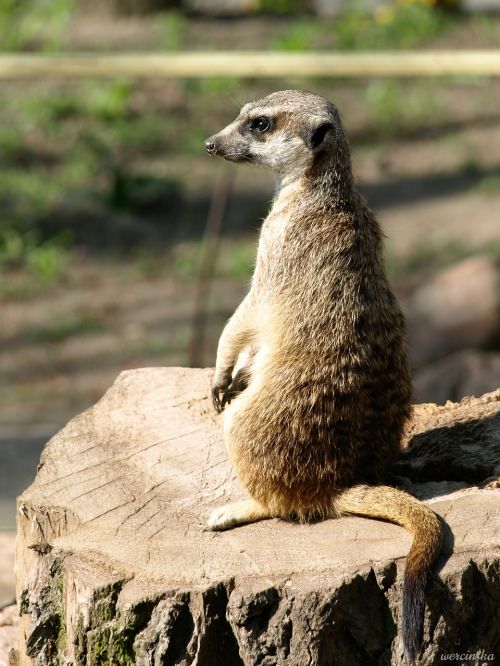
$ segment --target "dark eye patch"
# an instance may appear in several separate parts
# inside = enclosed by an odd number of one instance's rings
[[[250,122],[250,130],[262,134],[268,131],[271,127],[271,120],[264,116],[263,116],[252,119]]]

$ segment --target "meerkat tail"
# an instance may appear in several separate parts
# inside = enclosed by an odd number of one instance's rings
[[[361,516],[385,519],[398,524],[405,528],[413,534],[413,542],[408,555],[403,584],[402,629],[404,649],[409,662],[413,665],[420,649],[423,637],[423,625],[425,594],[431,567],[440,553],[442,541],[442,528],[436,514],[417,499],[402,491],[388,486],[372,486],[360,485],[344,490],[335,500],[334,508],[338,515],[354,514]]]

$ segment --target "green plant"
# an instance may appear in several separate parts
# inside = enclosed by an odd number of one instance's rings
[[[295,22],[280,35],[272,39],[270,43],[270,47],[276,50],[298,52],[309,50],[314,47],[320,27],[316,21],[309,21],[302,20]]]
[[[422,124],[430,119],[434,119],[439,109],[439,102],[428,82],[415,80],[410,83],[405,83],[392,79],[382,79],[369,84],[364,95],[364,99],[372,122],[378,131],[385,134],[398,132],[403,128],[411,128]]]
[[[132,86],[131,82],[127,80],[108,82],[106,81],[94,83],[86,87],[86,94],[81,96],[82,107],[85,113],[90,116],[99,119],[107,121],[113,121],[123,118],[126,114],[128,109]]]
[[[186,20],[183,14],[177,11],[173,10],[171,11],[162,13],[157,16],[156,22],[162,36],[162,44],[164,49],[167,50],[176,51],[182,49],[184,44],[186,25]]]
[[[16,161],[23,153],[25,148],[25,142],[23,137],[18,128],[10,126],[0,126],[0,162]]]
[[[255,263],[256,246],[255,239],[242,239],[236,242],[222,242],[216,269],[216,276],[238,280],[248,280],[252,275]]]
[[[375,81],[369,84],[364,95],[364,100],[367,105],[372,121],[379,130],[386,131],[394,127],[395,123],[399,123],[399,113],[401,106],[402,97],[401,92],[401,84],[395,80],[388,79],[388,80]]]
[[[203,242],[196,243],[185,243],[177,245],[172,251],[171,264],[174,275],[183,279],[193,279],[198,276],[203,255]]]
[[[303,12],[308,9],[308,4],[307,0],[254,0],[254,11],[271,14],[283,15]]]
[[[484,194],[493,195],[500,193],[500,173],[495,173],[484,177],[477,185],[477,189]]]
[[[68,260],[68,254],[66,249],[53,241],[48,241],[30,248],[26,255],[26,265],[31,272],[46,284],[56,283],[62,275]]]
[[[349,50],[358,50],[408,48],[414,47],[438,35],[448,24],[446,15],[441,11],[423,2],[406,2],[399,1],[376,6],[371,14],[364,8],[354,6],[344,12],[332,22],[332,29],[336,44],[339,48]]]
[[[35,47],[44,51],[55,51],[60,48],[64,29],[70,18],[73,7],[73,0],[0,0],[0,50],[17,51]]]
[[[424,242],[416,244],[411,251],[403,255],[393,256],[389,255],[387,259],[387,269],[391,277],[400,278],[416,278],[424,273],[438,269],[451,264],[464,258],[471,254],[470,250],[460,242],[454,239],[448,239],[436,244],[430,245]]]
[[[33,341],[47,343],[56,343],[77,335],[98,333],[102,331],[104,327],[103,322],[94,316],[75,314],[65,317],[55,314],[50,324],[31,329],[27,334],[27,338]]]
[[[68,254],[63,237],[48,240],[44,242],[39,242],[37,233],[34,229],[22,230],[18,224],[12,223],[7,226],[5,222],[0,232],[0,274],[5,273],[13,269],[25,269],[31,279],[45,285],[56,283],[62,275],[68,259]]]
[[[499,264],[500,264],[500,241],[495,241],[491,243],[490,243],[487,248],[485,253],[490,256],[493,260]]]
[[[119,209],[143,210],[163,202],[168,201],[170,205],[174,206],[180,195],[180,191],[176,181],[151,175],[138,175],[132,174],[124,167],[115,163],[111,169],[110,187],[107,197],[107,202],[112,208]]]
[[[34,169],[10,168],[3,171],[0,181],[0,202],[3,207],[3,213],[15,206],[22,218],[26,219],[30,211],[37,210],[40,214],[53,202],[58,190],[58,184],[51,179],[47,178],[45,174],[38,172]]]

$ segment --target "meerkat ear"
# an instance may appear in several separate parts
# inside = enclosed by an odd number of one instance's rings
[[[333,133],[334,127],[333,123],[327,121],[316,124],[306,139],[306,143],[311,150],[316,153],[330,147],[333,142]]]

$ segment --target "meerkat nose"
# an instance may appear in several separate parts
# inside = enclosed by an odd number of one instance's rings
[[[208,153],[213,156],[217,153],[217,150],[216,145],[211,136],[210,138],[206,139],[205,142],[205,146]]]

